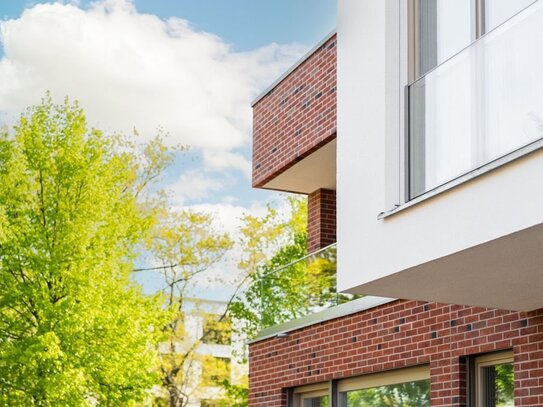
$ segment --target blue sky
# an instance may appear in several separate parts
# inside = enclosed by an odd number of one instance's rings
[[[45,1],[11,0],[1,2],[0,91],[0,118],[9,121],[29,105],[37,104],[47,89],[58,99],[66,95],[81,102],[92,124],[110,132],[128,132],[137,127],[143,142],[153,136],[160,126],[168,136],[165,141],[171,145],[184,144],[191,146],[188,153],[180,154],[163,179],[163,186],[171,191],[172,207],[212,212],[224,230],[234,234],[240,216],[244,213],[261,213],[266,203],[278,199],[276,193],[250,189],[251,119],[250,101],[255,97],[311,47],[335,28],[336,0],[149,0]],[[138,277],[149,292],[156,288],[157,280],[151,274]],[[226,271],[236,261],[231,259],[230,264],[222,264]]]
[[[187,19],[198,29],[216,34],[230,43],[238,50],[250,50],[273,42],[282,43],[297,42],[308,45],[315,43],[335,28],[336,16],[336,0],[136,0],[135,4],[140,12],[155,14],[162,18],[175,16]],[[2,18],[17,18],[25,7],[29,7],[37,3],[46,3],[52,1],[18,0],[2,1],[0,8]],[[91,1],[80,1],[82,7],[88,6]]]

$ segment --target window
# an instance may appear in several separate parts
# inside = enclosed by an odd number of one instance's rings
[[[340,380],[332,384],[324,383],[294,389],[291,400],[290,405],[296,407],[424,407],[430,407],[430,389],[429,370],[428,366],[421,366],[410,368]],[[330,400],[331,389],[334,389],[333,393],[334,397]]]
[[[203,386],[218,386],[222,384],[225,380],[230,380],[231,376],[231,363],[229,358],[218,357],[210,356],[205,356],[202,362],[202,366],[201,381]]]
[[[501,353],[491,354],[482,356],[475,359],[475,402],[477,407],[514,407],[514,376],[513,357],[512,352],[503,352]]]
[[[486,0],[484,3],[484,15],[485,31],[489,31],[495,28],[520,11],[532,4],[536,0]]]
[[[300,387],[293,389],[290,396],[289,405],[297,407],[330,407],[329,398],[329,387],[328,383],[321,383],[317,384]]]
[[[406,200],[410,200],[486,165],[542,138],[543,103],[539,95],[543,92],[543,81],[539,76],[543,66],[538,39],[543,36],[543,7],[531,0],[413,0],[411,9],[411,56],[410,77],[412,81],[408,86],[408,168],[409,175]],[[517,18],[510,18],[521,12]]]
[[[415,65],[415,77],[420,77],[444,61],[470,44],[474,36],[473,30],[474,10],[472,6],[472,0],[420,0],[413,2],[415,22],[415,50],[416,54]]]
[[[338,384],[339,396],[339,407],[395,407],[399,406],[410,407],[430,407],[430,389],[429,370],[427,366],[420,367],[405,369],[370,375],[352,379],[344,380]]]
[[[343,393],[341,407],[358,407],[367,406],[384,407],[388,406],[393,407],[399,406],[412,407],[423,407],[430,406],[429,392],[430,380],[422,380],[420,381],[388,385],[352,391]]]
[[[305,407],[328,407],[329,405],[329,397],[326,395],[323,395],[319,396],[308,396],[303,398],[303,401],[302,406]]]
[[[415,54],[413,70],[411,77],[415,79],[423,76],[434,68],[459,52],[484,34],[492,30],[537,0],[411,0],[411,23],[413,27],[413,49]]]
[[[203,326],[203,334],[205,335],[203,339],[203,343],[207,344],[230,345],[231,343],[232,332],[230,320],[226,318],[220,321],[220,316],[213,314],[204,315]]]
[[[200,407],[223,407],[227,406],[227,403],[226,402],[222,400],[212,399],[202,399],[200,402]]]

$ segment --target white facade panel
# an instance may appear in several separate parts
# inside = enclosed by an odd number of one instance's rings
[[[399,26],[406,0],[338,0],[338,140],[337,153],[338,289],[363,294],[438,301],[516,309],[533,309],[543,306],[543,296],[535,294],[543,292],[543,262],[543,231],[535,226],[543,224],[543,152],[539,150],[385,218],[378,219],[379,214],[392,208],[394,197],[401,196],[403,177],[400,164],[393,168],[396,156],[401,164],[402,129],[404,125],[402,112],[402,87],[406,82],[404,54],[407,43]]]

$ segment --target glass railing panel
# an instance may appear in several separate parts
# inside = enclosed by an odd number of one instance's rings
[[[411,199],[538,140],[543,137],[543,54],[541,50],[543,35],[543,1],[539,0],[409,86],[409,194]]]
[[[336,287],[336,268],[337,248],[334,244],[294,262],[264,274],[259,278],[260,310],[261,328],[265,328],[300,318],[349,301],[353,299],[353,295],[338,293]]]

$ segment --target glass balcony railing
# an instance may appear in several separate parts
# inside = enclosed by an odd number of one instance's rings
[[[336,293],[336,243],[303,258],[262,275],[257,282],[260,302],[260,329],[276,325],[306,316],[349,301],[355,298],[353,295]]]
[[[411,199],[460,177],[536,142],[543,137],[543,54],[542,50],[543,30],[543,1],[539,0],[431,71],[408,87],[409,97],[409,198]]]

